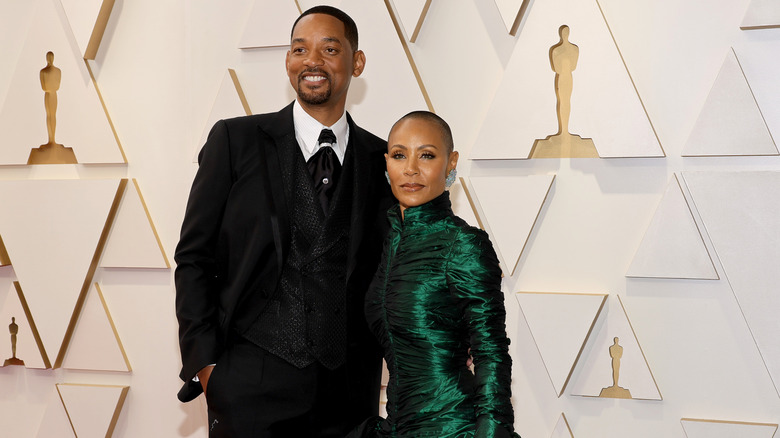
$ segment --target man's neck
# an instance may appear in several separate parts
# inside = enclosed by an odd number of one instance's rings
[[[304,111],[324,126],[331,126],[337,122],[342,116],[345,110],[345,103],[314,105],[310,105],[298,99],[298,102]]]

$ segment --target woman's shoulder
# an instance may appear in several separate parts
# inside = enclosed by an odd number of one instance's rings
[[[462,249],[467,250],[475,248],[490,248],[492,251],[492,243],[487,232],[470,224],[458,216],[452,215],[450,220],[452,228],[456,231],[455,235],[456,235],[454,243],[462,247],[468,247]]]

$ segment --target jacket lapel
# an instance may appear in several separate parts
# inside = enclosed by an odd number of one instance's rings
[[[366,144],[361,137],[362,133],[352,120],[351,116],[347,114],[350,132],[348,147],[352,150],[354,162],[352,199],[352,212],[350,220],[350,236],[347,269],[347,282],[356,267],[358,250],[364,234],[365,223],[367,219],[366,214],[366,198],[370,188],[370,176],[373,171],[366,148],[360,146]]]
[[[277,268],[280,276],[290,241],[290,229],[288,204],[291,197],[291,188],[282,183],[281,169],[285,166],[292,168],[294,158],[299,149],[295,136],[291,104],[280,111],[260,120],[258,124],[259,137],[258,146],[262,149],[260,156],[265,158],[266,169],[264,176],[266,180],[264,185],[271,191],[271,204],[267,206],[257,206],[262,209],[268,207],[272,225],[277,259]]]

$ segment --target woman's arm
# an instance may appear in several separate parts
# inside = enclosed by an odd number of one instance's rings
[[[471,354],[473,358],[475,373],[475,405],[477,417],[477,437],[507,437],[516,436],[513,432],[514,417],[511,402],[511,358],[508,352],[509,340],[506,336],[504,298],[501,288],[501,273],[496,255],[486,233],[473,229],[461,232],[453,246],[448,263],[447,276],[450,290],[458,302],[469,331]]]

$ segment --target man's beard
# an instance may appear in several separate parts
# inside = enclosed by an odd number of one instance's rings
[[[304,81],[302,73],[298,79],[297,95],[302,102],[311,105],[319,105],[327,102],[331,96],[331,88],[330,77],[319,71],[307,71],[303,73],[316,73],[326,77],[327,87],[323,90],[321,88],[313,92],[308,92],[304,91],[304,87],[302,85]]]

